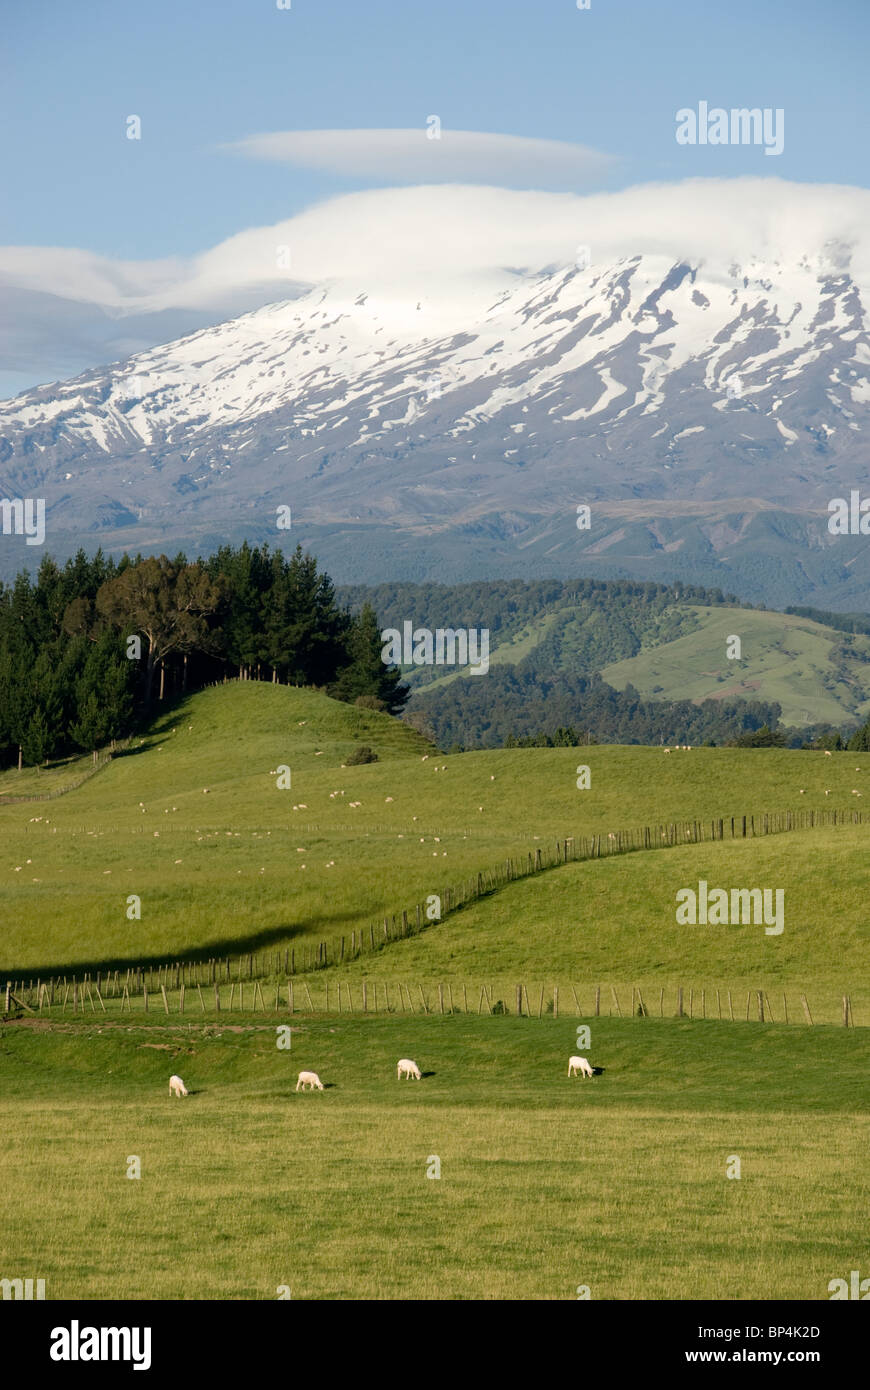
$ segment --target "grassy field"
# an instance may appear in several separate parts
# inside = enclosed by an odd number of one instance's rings
[[[699,628],[689,634],[603,668],[601,678],[619,690],[631,683],[642,695],[665,699],[746,698],[780,702],[784,723],[796,726],[827,722],[839,727],[845,719],[866,720],[870,709],[870,639],[859,634],[851,638],[850,656],[845,663],[831,661],[832,650],[843,642],[844,634],[802,617],[774,612],[757,612],[740,608],[696,607]],[[727,638],[733,634],[741,636],[741,660],[726,659]]]
[[[856,755],[767,750],[695,749],[666,756],[652,748],[529,749],[430,756],[418,735],[385,716],[365,713],[308,691],[246,683],[206,690],[159,719],[148,735],[79,788],[50,802],[0,806],[0,888],[4,909],[0,974],[55,973],[104,964],[267,949],[347,934],[499,862],[570,835],[602,834],[628,826],[801,807],[855,807],[870,760]],[[831,840],[837,879],[853,885],[852,921],[860,908],[860,835]],[[792,856],[783,885],[787,891],[811,845],[808,835],[788,836]],[[350,769],[340,766],[361,742],[378,750],[380,762]],[[591,767],[591,790],[578,791],[576,769],[581,762]],[[292,788],[279,791],[274,773],[282,765],[291,767]],[[141,898],[141,920],[127,920],[127,898]],[[644,874],[635,856],[630,874]]]
[[[264,1006],[231,1012],[226,984],[215,1015],[211,989],[152,1001],[53,1009],[0,1026],[0,1181],[5,1196],[0,1276],[45,1278],[47,1298],[273,1299],[287,1285],[294,1299],[573,1299],[582,1285],[597,1299],[827,1299],[829,1282],[866,1262],[870,948],[863,901],[869,826],[847,826],[680,847],[568,865],[507,885],[409,939],[295,982],[295,1009],[267,983]],[[148,734],[78,788],[49,802],[0,806],[1,976],[38,974],[301,945],[357,929],[489,866],[561,839],[648,824],[814,807],[854,809],[870,759],[776,750],[535,749],[441,756],[400,723],[299,690],[248,683],[207,690],[160,716]],[[784,888],[786,928],[678,926],[674,894],[704,877],[711,886]],[[592,1082],[567,1080],[567,1059],[577,1048],[574,988],[592,1039],[579,1047],[601,1071]],[[767,990],[776,1020],[787,993],[790,1023],[744,1021],[745,991]],[[436,1012],[436,983],[468,985],[468,1013]],[[476,983],[486,982],[510,1012],[477,1014]],[[713,1020],[715,988],[733,991],[737,1022]],[[325,1092],[295,1095],[298,1070],[318,1070]],[[397,1057],[418,1061],[423,1082],[397,1083]],[[377,764],[341,767],[361,743],[377,749]],[[833,1027],[844,992],[851,994],[856,1028]],[[694,1019],[674,1018],[677,984],[693,999]],[[651,1017],[631,1017],[631,986],[641,986]],[[172,1101],[167,1078],[177,1070],[192,1094]],[[514,1014],[515,984],[528,986],[527,1018]],[[141,896],[142,920],[126,920],[127,894]],[[817,1027],[803,1024],[798,993],[808,994]],[[290,1023],[293,1049],[278,1049],[276,1026]],[[595,983],[604,984],[602,1017],[590,1017]],[[577,764],[591,767],[591,790],[577,790]],[[560,1016],[545,1011],[555,983],[560,988]],[[292,789],[276,789],[280,766],[291,767]],[[733,1154],[743,1163],[740,1180],[725,1176]],[[141,1159],[141,1179],[126,1177],[131,1156]],[[609,986],[618,988],[623,1016],[614,1016]]]
[[[23,767],[20,771],[13,767],[0,771],[0,798],[40,798],[63,792],[93,774],[94,768],[92,754],[60,758],[40,767]]]
[[[603,982],[605,1006],[610,1008],[612,984],[626,1012],[633,985],[641,988],[646,1006],[658,1013],[660,989],[666,990],[666,1011],[674,1012],[676,985],[695,991],[698,1010],[706,989],[708,1017],[716,1008],[715,991],[731,991],[743,1017],[747,990],[766,989],[776,1018],[782,1018],[782,994],[786,991],[792,1016],[801,1016],[799,992],[807,992],[814,1021],[840,1019],[843,993],[850,993],[856,1022],[870,1027],[870,930],[863,898],[869,827],[848,826],[750,841],[719,842],[568,865],[509,885],[447,916],[436,928],[392,944],[374,958],[366,955],[324,973],[340,979],[385,978],[430,983],[442,980],[485,981],[506,1001],[513,1001],[516,983],[525,982],[535,1000],[539,986],[560,985],[564,1009],[574,1010],[570,984],[577,986],[584,1013],[590,1009],[592,983]],[[676,923],[676,892],[685,887],[697,889],[699,878],[713,887],[784,886],[784,932],[768,937],[762,925],[685,925]]]
[[[565,1019],[336,1018],[295,1021],[290,1052],[277,1050],[275,1027],[225,1019],[219,1028],[91,1025],[8,1025],[0,1036],[0,1173],[5,1199],[0,1254],[3,1275],[45,1278],[47,1298],[273,1299],[284,1284],[296,1299],[574,1299],[581,1284],[597,1299],[827,1299],[829,1281],[866,1262],[868,1031],[624,1019],[594,1021],[589,1057],[603,1071],[592,1082],[567,1080],[567,1057],[575,1050],[574,1023]],[[397,1083],[394,1064],[400,1054],[415,1057],[426,1076],[421,1083]],[[294,1094],[296,1072],[313,1066],[328,1087],[323,1093]],[[169,1072],[181,1073],[192,1093],[181,1102],[168,1096]],[[732,1155],[741,1158],[741,1178],[725,1177]],[[126,1177],[131,1155],[141,1161],[141,1179]],[[426,1178],[435,1155],[441,1178]]]

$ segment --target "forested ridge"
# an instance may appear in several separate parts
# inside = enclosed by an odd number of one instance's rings
[[[853,731],[783,729],[779,704],[760,700],[660,700],[642,697],[631,685],[619,692],[600,678],[603,666],[688,632],[697,621],[691,606],[735,605],[736,597],[696,586],[578,579],[567,582],[506,580],[455,586],[400,583],[336,588],[312,555],[244,545],[222,547],[206,559],[78,554],[61,567],[47,555],[33,578],[25,572],[0,590],[0,765],[29,764],[104,747],[132,732],[163,701],[227,677],[318,687],[338,699],[399,715],[410,695],[401,671],[382,662],[382,631],[411,622],[414,627],[489,629],[493,650],[506,643],[517,644],[514,664],[493,663],[485,676],[463,676],[432,686],[444,667],[413,668],[414,698],[404,716],[445,749],[581,742],[798,744],[818,742],[842,747]],[[860,615],[849,615],[841,621],[845,631],[862,631]]]
[[[62,567],[45,556],[34,579],[22,572],[10,586],[0,585],[0,767],[17,760],[36,765],[71,752],[96,750],[125,735],[160,700],[232,676],[319,687],[342,701],[364,700],[372,707],[397,713],[408,695],[399,672],[382,665],[379,627],[373,610],[365,603],[354,616],[338,604],[332,582],[299,547],[290,556],[245,544],[236,549],[226,545],[207,559],[189,563],[185,556],[110,559],[99,551],[91,558],[80,552]]]

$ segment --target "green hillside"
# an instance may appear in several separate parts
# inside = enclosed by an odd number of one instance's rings
[[[424,716],[445,746],[488,747],[504,745],[510,735],[553,733],[559,725],[591,730],[600,742],[658,742],[660,737],[697,742],[728,742],[747,729],[778,723],[812,734],[819,727],[854,728],[870,715],[870,640],[861,617],[810,612],[785,614],[726,602],[720,593],[619,582],[601,585],[587,579],[575,587],[553,584],[525,592],[506,584],[483,585],[475,600],[468,586],[380,586],[374,593],[384,622],[400,625],[402,611],[422,627],[467,625],[489,631],[489,680],[473,677],[468,669],[411,665],[403,672],[413,691],[411,708]],[[740,658],[729,657],[729,638],[741,641]],[[588,684],[600,678],[606,685],[597,689]]]
[[[209,990],[161,994],[73,1009],[58,996],[53,1006],[0,1027],[0,1182],[7,1202],[0,1247],[3,1270],[46,1279],[46,1298],[274,1299],[286,1288],[294,1299],[572,1299],[585,1287],[593,1299],[829,1298],[829,1281],[854,1269],[864,1212],[870,1027],[870,948],[863,897],[870,826],[849,824],[744,840],[708,842],[565,865],[504,886],[411,938],[295,980],[291,1014],[286,981],[265,982],[261,1001],[223,982],[219,1015]],[[566,837],[784,808],[855,810],[870,756],[765,749],[535,748],[443,756],[401,722],[292,687],[246,682],[208,688],[160,715],[148,733],[78,787],[52,800],[0,806],[1,981],[12,976],[301,945],[346,934],[490,866]],[[785,889],[784,932],[769,938],[760,926],[678,926],[674,894],[703,877],[712,885]],[[776,1022],[745,1021],[745,994],[763,989]],[[568,1080],[567,1059],[580,1047],[599,1071],[591,1081]],[[298,1070],[318,1071],[324,1092],[295,1093]],[[422,1081],[397,1082],[396,1060],[416,1059]],[[852,995],[854,1029],[833,1025],[844,993]],[[361,743],[379,753],[375,764],[341,766]],[[476,1011],[478,982],[509,1012]],[[182,1075],[190,1095],[169,1099],[170,1073]],[[127,895],[141,896],[141,920],[126,920]],[[516,984],[526,984],[524,1018],[513,1012]],[[649,1017],[628,1016],[640,986]],[[807,993],[816,1027],[805,1026],[799,994]],[[692,1018],[674,1018],[678,984]],[[578,764],[590,766],[591,788],[577,789]],[[291,767],[292,788],[276,788],[280,766]],[[593,1017],[593,990],[601,983],[602,1016]]]
[[[702,749],[668,754],[653,748],[521,749],[436,757],[418,735],[400,722],[291,687],[244,682],[207,689],[158,719],[148,735],[75,790],[50,801],[0,806],[0,885],[5,905],[0,974],[59,973],[76,968],[270,949],[346,935],[500,862],[571,835],[605,834],[630,826],[811,807],[854,809],[870,762],[857,755],[770,750]],[[380,762],[342,768],[352,749],[364,742],[379,752]],[[782,838],[794,847],[796,866],[811,849],[812,832]],[[291,767],[292,789],[278,791],[274,774],[281,765]],[[591,768],[591,790],[577,790],[577,766]],[[128,895],[141,898],[141,920],[127,919]],[[633,856],[619,872],[636,876],[643,856]],[[845,852],[846,833],[832,841],[832,853]]]
[[[525,665],[525,669],[545,671],[600,672],[604,681],[620,691],[631,685],[646,698],[665,700],[747,699],[780,703],[783,723],[797,727],[826,723],[836,726],[862,722],[870,715],[870,638],[862,634],[847,634],[805,617],[740,607],[675,604],[658,626],[644,631],[635,653],[618,660],[608,660],[608,624],[603,620],[597,625],[586,610],[569,604],[531,619],[519,630],[497,638],[490,657],[490,666]],[[427,667],[407,672],[424,710],[426,694],[450,685],[468,669],[430,678]],[[739,635],[742,645],[740,660],[726,658],[727,638]]]
[[[819,723],[863,722],[870,713],[870,637],[844,634],[803,617],[738,608],[691,608],[698,625],[693,630],[675,640],[647,649],[635,656],[604,666],[601,677],[619,690],[631,684],[642,694],[659,699],[706,699],[742,697],[780,702],[783,722],[795,726]],[[727,639],[734,634],[741,638],[741,660],[726,658]]]
[[[567,865],[512,884],[450,915],[434,929],[396,943],[375,959],[365,956],[328,973],[347,980],[387,978],[424,983],[431,991],[439,980],[482,981],[513,1010],[516,984],[526,984],[533,1013],[543,985],[546,1005],[552,1007],[553,986],[558,984],[563,1012],[576,1014],[575,994],[585,1016],[593,1012],[593,985],[603,983],[604,1012],[614,1011],[612,986],[621,1011],[629,1013],[633,987],[639,987],[650,1013],[676,1013],[676,987],[682,985],[687,1013],[691,989],[698,1016],[716,1017],[718,1003],[727,1018],[729,989],[736,1018],[745,1017],[747,992],[752,992],[751,1017],[756,1017],[755,991],[766,990],[775,1020],[784,1020],[783,993],[793,1022],[803,1019],[800,993],[807,993],[815,1022],[841,1019],[842,994],[851,993],[855,1023],[870,1027],[870,934],[863,891],[870,827],[863,825],[689,846]],[[783,932],[769,937],[762,924],[686,925],[676,922],[677,891],[697,887],[700,878],[713,887],[778,887],[784,890]]]

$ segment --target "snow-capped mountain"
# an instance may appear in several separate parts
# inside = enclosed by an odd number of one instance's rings
[[[330,531],[346,538],[333,554],[368,550],[365,576],[343,563],[341,577],[396,577],[386,557],[394,545],[422,547],[433,575],[477,573],[473,538],[501,554],[501,572],[522,572],[521,552],[531,547],[537,572],[591,570],[594,561],[659,578],[668,556],[708,549],[708,569],[724,563],[756,518],[771,510],[802,519],[794,547],[826,548],[827,501],[865,482],[870,395],[867,289],[852,278],[847,249],[833,245],[796,263],[692,264],[650,254],[532,276],[508,271],[449,295],[387,297],[337,285],[264,308],[62,384],[37,388],[0,405],[0,496],[46,498],[47,549],[82,543],[165,549],[221,536],[290,539],[275,530],[276,508],[291,507],[295,538],[318,536],[317,553],[330,560]],[[592,526],[581,535],[574,524],[578,503],[592,506]],[[639,548],[626,529],[640,525],[646,538]],[[795,580],[795,600],[814,587]],[[693,560],[680,577],[702,577]]]

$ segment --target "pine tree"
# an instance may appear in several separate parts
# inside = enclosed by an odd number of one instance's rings
[[[401,683],[401,673],[398,668],[386,665],[382,658],[383,643],[375,612],[370,604],[366,603],[358,617],[353,620],[347,643],[349,661],[328,692],[336,698],[351,703],[362,698],[373,697],[379,701],[384,709],[391,714],[398,714],[410,695],[409,687]]]

